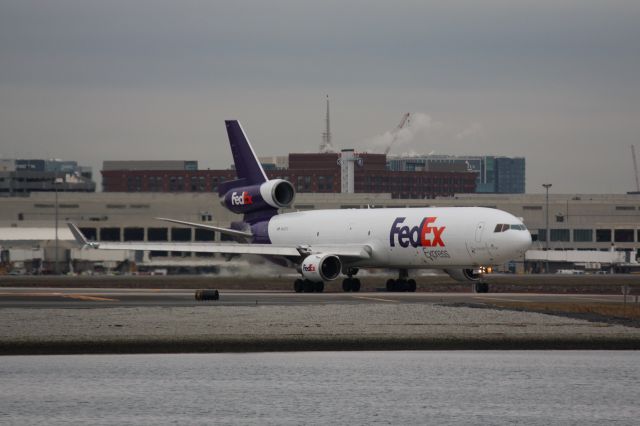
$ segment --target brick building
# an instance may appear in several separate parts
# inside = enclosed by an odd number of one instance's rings
[[[390,193],[393,198],[407,198],[418,199],[452,195],[462,193],[474,193],[476,189],[476,173],[465,171],[392,171],[387,168],[387,160],[384,154],[364,154],[358,154],[359,160],[354,171],[354,187],[356,193]],[[216,192],[220,182],[237,178],[234,170],[197,170],[192,161],[172,162],[172,169],[167,169],[168,162],[109,162],[105,161],[102,172],[104,192]],[[299,193],[341,193],[341,167],[339,163],[340,153],[323,153],[299,154],[291,153],[289,157],[288,168],[273,168],[267,167],[265,171],[270,179],[281,178],[290,181]]]

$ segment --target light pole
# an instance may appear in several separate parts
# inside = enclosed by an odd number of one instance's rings
[[[550,235],[549,224],[549,189],[553,184],[548,183],[546,184],[542,184],[546,191],[546,228],[545,243],[547,254],[545,272],[549,274],[549,252],[548,254],[549,248]]]
[[[59,248],[58,227],[58,220],[59,216],[58,211],[58,184],[63,182],[65,180],[58,178],[56,173],[56,175],[54,178],[55,203],[55,260],[54,271],[55,275],[59,275]]]

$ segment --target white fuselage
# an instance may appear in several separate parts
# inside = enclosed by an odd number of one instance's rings
[[[327,247],[349,245],[361,245],[371,247],[371,258],[350,264],[359,267],[412,268],[442,268],[487,266],[498,264],[521,257],[531,244],[531,236],[520,220],[508,213],[496,209],[476,207],[451,207],[447,208],[406,208],[329,210],[288,213],[275,216],[269,221],[268,232],[272,244],[319,247]],[[496,231],[496,225],[507,225],[507,230]]]

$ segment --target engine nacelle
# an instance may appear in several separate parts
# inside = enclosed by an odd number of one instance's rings
[[[225,206],[234,213],[243,214],[270,208],[281,208],[288,207],[293,203],[295,196],[295,189],[291,183],[282,179],[273,179],[259,185],[244,186],[242,187],[233,187],[226,192],[222,197],[222,201]]]
[[[288,207],[293,203],[295,196],[295,189],[291,183],[282,179],[273,179],[275,180],[270,180],[264,183],[260,186],[260,194],[265,202],[275,208],[284,208]]]
[[[336,279],[340,274],[342,267],[341,261],[337,256],[329,254],[311,254],[304,259],[301,265],[301,272],[304,278],[314,282],[329,281]]]
[[[462,282],[473,282],[480,281],[483,276],[479,269],[445,269],[445,272],[452,278],[457,281]]]

